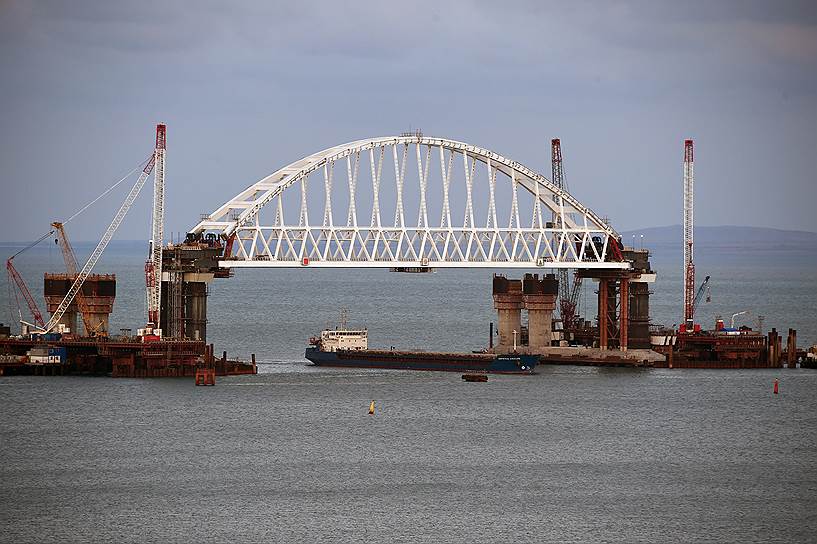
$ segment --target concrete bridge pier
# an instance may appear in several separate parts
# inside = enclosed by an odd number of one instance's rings
[[[511,280],[501,276],[494,275],[493,282],[493,292],[494,306],[498,314],[498,325],[499,341],[496,347],[497,352],[508,352],[513,351],[515,342],[517,350],[521,347],[521,311],[523,303],[522,280]]]
[[[215,277],[229,277],[229,270],[218,268],[218,262],[224,251],[221,241],[214,236],[208,237],[189,235],[186,240],[179,244],[170,244],[162,249],[163,267],[161,310],[160,322],[164,337],[207,341],[207,306],[208,286]]]
[[[553,312],[555,308],[558,291],[558,281],[553,274],[549,274],[539,279],[538,274],[525,274],[523,281],[523,303],[528,312],[528,349],[530,353],[542,352],[544,348],[550,347],[552,338],[552,330]]]

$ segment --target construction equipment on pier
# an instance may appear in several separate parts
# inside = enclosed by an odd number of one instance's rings
[[[104,251],[138,195],[147,178],[153,169],[156,158],[155,152],[142,171],[136,182],[133,186],[89,258],[74,280],[65,297],[44,327],[44,332],[49,332],[54,329],[80,290]]]
[[[160,320],[162,272],[162,255],[164,219],[164,185],[166,134],[166,125],[158,124],[156,128],[156,141],[154,155],[155,168],[151,238],[149,242],[149,257],[145,265],[147,296],[148,320],[148,326],[158,329],[161,327]]]
[[[571,275],[568,269],[563,268],[558,270],[559,292],[559,307],[564,331],[572,330],[575,326],[577,304],[582,284],[582,278],[574,273],[572,282]],[[565,178],[560,139],[556,138],[551,140],[552,181],[555,186],[564,191],[568,191],[567,182]],[[557,228],[561,228],[559,214],[553,213],[553,223]]]
[[[15,255],[7,259],[6,266],[10,282],[12,282],[16,285],[17,289],[14,294],[17,298],[17,290],[22,295],[34,320],[36,326],[44,328],[45,324],[41,313],[26,284],[12,263]],[[23,322],[21,316],[20,321]],[[18,306],[19,308],[19,299]]]
[[[65,231],[63,223],[54,221],[51,225],[57,234],[58,245],[60,245],[69,279],[74,280],[78,274],[78,267],[75,255]],[[79,308],[85,330],[86,336],[93,336],[97,333],[100,324],[92,325],[91,320],[91,313],[85,296],[82,289],[78,289],[76,296],[76,301]]]
[[[693,254],[694,208],[694,174],[693,139],[685,139],[684,144],[683,204],[684,268],[684,317],[683,322],[687,330],[692,330],[694,326],[695,292],[695,268]]]
[[[702,299],[705,292],[709,293],[708,288],[710,277],[711,276],[707,275],[699,288],[697,293],[694,298],[693,303],[693,313],[696,311],[699,304]],[[707,295],[707,302],[711,301],[709,295]]]

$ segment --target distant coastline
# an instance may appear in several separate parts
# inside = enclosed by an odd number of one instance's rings
[[[749,240],[757,242],[804,243],[812,243],[817,244],[817,232],[760,227],[724,225],[726,226],[696,226],[694,233],[696,244],[707,245]],[[635,235],[637,243],[641,243],[639,236],[644,234],[645,244],[648,239],[651,243],[680,243],[682,232],[682,228],[680,224],[666,226],[642,228],[620,232],[625,244],[632,244],[632,236]]]
[[[817,232],[760,227],[724,225],[725,226],[695,226],[695,242],[697,247],[741,244],[746,242],[761,243],[776,243],[787,245],[813,244],[817,248]],[[641,243],[640,235],[644,235],[644,245],[651,248],[668,245],[680,245],[681,235],[681,224],[627,230],[620,232],[625,245],[632,245],[634,235],[637,248]],[[115,245],[123,248],[147,244],[147,232],[144,240],[112,240],[110,245]],[[0,248],[22,248],[32,242],[29,241],[0,241]],[[95,246],[97,241],[71,241],[76,246]],[[40,245],[46,244],[45,240]]]
[[[767,264],[777,259],[792,264],[801,264],[817,263],[817,233],[813,232],[757,227],[733,226],[703,226],[695,228],[694,238],[696,257],[703,261],[716,262],[750,262],[756,265]],[[661,226],[621,232],[623,243],[627,246],[643,247],[650,250],[655,260],[659,261],[680,258],[682,250],[682,229],[680,225]]]

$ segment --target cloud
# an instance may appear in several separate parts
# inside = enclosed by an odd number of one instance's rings
[[[815,194],[810,156],[817,139],[811,126],[817,123],[817,35],[812,2],[564,2],[467,0],[394,2],[181,2],[150,0],[138,2],[7,2],[0,5],[0,61],[4,127],[0,134],[0,158],[14,183],[12,196],[23,201],[23,190],[44,192],[69,209],[73,196],[60,184],[47,184],[63,169],[84,169],[75,162],[93,147],[105,155],[94,157],[95,173],[114,172],[136,160],[128,146],[137,145],[141,159],[143,135],[157,119],[171,122],[174,168],[188,168],[199,189],[178,203],[181,224],[258,177],[305,154],[352,139],[398,132],[410,124],[438,134],[483,145],[545,170],[543,144],[549,136],[562,136],[571,158],[569,168],[577,189],[592,206],[628,220],[650,223],[674,212],[675,196],[668,193],[650,210],[640,210],[629,195],[663,186],[676,191],[677,141],[690,134],[702,141],[701,156],[718,162],[700,170],[723,178],[719,191],[738,179],[746,191],[724,222],[767,221],[814,230],[814,214],[790,211]],[[773,153],[780,157],[781,175],[793,188],[763,210],[751,199],[767,183],[768,161],[760,158]],[[31,220],[13,210],[1,221],[22,226]],[[78,126],[92,126],[91,135],[76,137]],[[616,188],[613,178],[626,178],[627,189]],[[221,141],[229,133],[230,152]]]

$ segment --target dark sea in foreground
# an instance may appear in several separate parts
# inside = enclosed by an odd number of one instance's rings
[[[805,370],[773,371],[642,370],[546,367],[534,377],[492,376],[486,384],[464,383],[458,374],[397,371],[328,370],[299,367],[299,371],[219,379],[216,388],[193,387],[191,379],[19,378],[0,380],[5,415],[0,421],[2,542],[687,542],[813,542],[817,531],[817,395],[817,372]],[[773,378],[781,377],[781,395],[772,395]],[[377,415],[366,415],[371,398],[377,400]]]
[[[444,271],[422,275],[395,274],[384,271],[254,270],[211,285],[209,338],[217,348],[245,358],[255,352],[261,363],[258,376],[220,378],[215,388],[196,388],[189,379],[136,380],[74,377],[0,377],[0,542],[614,542],[814,542],[817,531],[817,370],[647,370],[544,367],[533,377],[492,376],[486,384],[462,383],[458,374],[314,368],[302,359],[306,338],[337,319],[339,307],[349,308],[352,323],[369,327],[373,346],[469,350],[485,346],[491,310],[490,271]],[[712,302],[699,310],[702,323],[746,309],[752,312],[742,323],[754,325],[758,314],[765,316],[765,328],[797,328],[801,346],[817,342],[817,261],[808,240],[788,246],[755,240],[748,244],[703,244],[697,255],[699,275],[712,274]],[[112,322],[115,329],[142,325],[144,244],[119,243],[111,246],[98,270],[118,273],[119,291]],[[674,324],[680,307],[680,256],[656,238],[653,262],[660,275],[652,301],[653,321]],[[18,257],[17,266],[38,294],[42,271],[62,269],[58,249],[44,246]],[[581,303],[591,316],[594,296],[589,286]],[[16,321],[3,288],[0,310]],[[378,404],[375,417],[365,414],[372,399]],[[780,395],[772,395],[773,379],[780,378]]]

